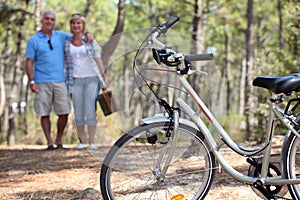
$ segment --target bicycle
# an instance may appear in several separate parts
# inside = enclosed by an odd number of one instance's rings
[[[165,23],[158,25],[141,44],[157,44],[161,49],[152,48],[152,55],[156,62],[165,66],[175,67],[181,85],[199,107],[205,119],[200,118],[190,106],[181,98],[177,98],[177,108],[173,107],[157,96],[156,101],[165,110],[164,115],[150,117],[142,119],[143,123],[121,136],[110,149],[103,162],[100,177],[100,187],[104,199],[169,199],[173,200],[190,199],[204,199],[211,187],[215,173],[219,165],[232,177],[238,181],[250,185],[258,196],[264,199],[276,199],[280,198],[287,199],[300,199],[300,159],[298,147],[300,140],[300,116],[297,110],[300,104],[299,95],[284,104],[284,97],[300,91],[300,74],[293,74],[281,76],[258,76],[254,80],[252,85],[270,90],[272,94],[270,101],[270,109],[268,131],[265,137],[265,145],[249,150],[241,147],[232,140],[194,90],[185,77],[193,72],[191,61],[204,61],[213,60],[213,54],[203,54],[185,55],[178,53],[157,39],[160,35],[165,34],[169,28],[179,20],[178,16],[173,16]],[[220,147],[208,128],[208,124],[214,127],[219,134],[219,139],[236,153],[245,157],[250,166],[248,175],[240,173],[227,163],[220,151]],[[272,140],[277,121],[282,122],[288,130],[282,146],[280,164],[272,162]],[[188,120],[179,116],[182,111],[193,120]],[[290,196],[284,197],[289,192]],[[288,190],[282,190],[287,186]]]

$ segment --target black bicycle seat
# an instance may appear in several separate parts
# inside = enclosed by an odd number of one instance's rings
[[[268,89],[272,91],[273,93],[278,94],[282,93],[287,94],[291,94],[293,91],[298,92],[300,91],[300,74],[288,74],[290,75],[276,76],[260,76],[256,77],[253,81],[253,86],[256,86]]]

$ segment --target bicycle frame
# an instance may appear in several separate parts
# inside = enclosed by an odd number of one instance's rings
[[[296,130],[300,130],[300,95],[293,99],[289,100],[287,106],[282,106],[283,96],[300,91],[300,74],[287,76],[260,76],[254,79],[253,85],[268,89],[275,93],[270,102],[267,132],[265,136],[265,142],[263,146],[250,150],[244,149],[232,140],[184,76],[198,71],[192,65],[191,61],[211,61],[215,56],[211,53],[206,53],[186,55],[175,51],[157,39],[179,20],[178,16],[173,16],[166,22],[161,24],[149,33],[140,45],[137,51],[133,62],[134,76],[139,76],[138,78],[134,77],[139,89],[146,97],[155,98],[158,105],[164,108],[164,112],[154,116],[141,119],[143,124],[129,131],[119,138],[111,148],[104,159],[101,170],[100,181],[101,191],[105,199],[113,199],[121,197],[131,198],[168,199],[177,199],[178,195],[183,199],[204,199],[212,185],[215,172],[220,168],[224,168],[227,174],[238,181],[250,185],[257,195],[265,199],[275,199],[283,197],[287,194],[288,198],[299,199],[300,189],[296,184],[300,184],[299,167],[299,142],[300,134]],[[147,66],[149,51],[151,49],[153,58],[159,66],[163,64],[174,69],[161,70],[165,72],[175,72],[179,76],[174,85],[169,86],[167,82],[160,85],[173,88],[172,106],[159,95],[171,94],[156,90],[151,84],[161,84],[157,80],[153,80],[145,74],[143,70],[160,70]],[[283,141],[280,167],[272,152],[272,140],[278,119],[289,129]],[[243,156],[249,164],[249,170],[247,174],[237,171],[225,158],[221,148],[224,144],[237,154]],[[180,92],[189,95],[200,109],[200,113],[194,109],[181,98],[175,96]],[[140,52],[145,49],[147,58],[139,56]],[[145,86],[153,93],[149,95],[143,91]],[[180,118],[181,110],[187,118]],[[126,158],[130,154],[134,155],[134,159]],[[120,173],[126,175],[119,180]],[[151,44],[156,44],[152,49]],[[141,85],[142,80],[145,85]]]
[[[284,179],[280,176],[268,177],[268,169],[272,146],[271,142],[277,118],[284,123],[286,127],[299,137],[299,133],[292,127],[286,119],[283,114],[284,111],[274,103],[270,108],[268,130],[265,141],[266,145],[265,146],[253,151],[245,150],[239,147],[230,137],[203,102],[186,79],[184,76],[180,76],[179,80],[183,86],[197,104],[206,118],[214,127],[220,135],[220,137],[225,143],[229,147],[239,154],[245,157],[249,157],[256,154],[261,153],[263,154],[261,177],[253,177],[242,174],[233,168],[225,159],[221,153],[215,139],[203,121],[190,106],[186,103],[181,98],[177,98],[177,102],[182,110],[191,118],[193,122],[183,119],[179,119],[177,112],[174,112],[174,127],[178,127],[178,123],[185,123],[201,131],[210,147],[212,152],[221,166],[223,167],[225,171],[238,181],[249,184],[253,184],[259,180],[264,185],[273,185],[300,184],[300,179]],[[153,117],[142,119],[143,123],[151,123],[157,121],[169,121],[169,117],[158,116],[160,117]],[[168,158],[163,167],[161,175],[164,176],[172,158],[172,154],[170,153]],[[176,139],[171,141],[171,151],[172,153],[172,147],[178,141]],[[157,170],[161,163],[161,159],[159,159],[156,166]],[[174,134],[176,137],[176,130],[179,128],[174,128],[173,136]],[[164,155],[163,151],[160,157]]]
[[[225,169],[226,172],[236,179],[244,183],[251,184],[258,182],[263,185],[271,185],[300,184],[300,179],[285,179],[280,176],[268,177],[268,172],[272,147],[272,143],[271,141],[274,131],[276,123],[278,119],[293,133],[300,138],[300,134],[295,130],[290,121],[284,114],[285,111],[278,106],[276,102],[270,106],[270,110],[268,128],[266,136],[265,144],[266,145],[256,150],[246,150],[241,148],[232,140],[200,98],[185,78],[184,76],[179,75],[179,79],[182,85],[186,90],[201,110],[205,117],[213,126],[220,135],[220,137],[225,144],[237,153],[245,157],[250,157],[256,155],[263,155],[261,173],[261,177],[253,177],[245,175],[235,170],[224,158],[219,150],[219,146],[217,145],[216,141],[203,121],[188,104],[184,102],[181,98],[177,98],[177,102],[179,106],[193,121],[188,123],[189,125],[192,123],[192,127],[196,127],[201,131],[210,147],[212,152],[221,166]],[[168,28],[178,20],[176,17],[161,26],[152,33],[151,41],[162,48],[172,51],[163,43],[156,39],[162,32],[166,32]],[[173,135],[175,139],[170,142],[176,144],[176,129],[178,129],[178,123],[180,123],[179,115],[177,115],[175,110],[173,118],[174,128]],[[171,148],[168,159],[164,164],[162,176],[164,176],[171,161],[174,144],[170,144]],[[167,117],[155,117],[153,118],[146,118],[141,120],[145,123],[151,123],[151,121],[168,121],[171,119]],[[162,160],[165,150],[161,154],[155,169],[159,170]],[[193,60],[197,62],[197,59]]]
[[[262,176],[258,178],[247,176],[235,170],[224,158],[218,148],[218,146],[214,138],[205,124],[200,117],[196,115],[195,111],[180,98],[177,99],[177,102],[180,106],[194,122],[204,135],[211,149],[217,160],[224,169],[228,173],[233,177],[238,180],[245,183],[251,184],[259,180],[266,185],[275,184],[279,185],[290,184],[300,184],[300,179],[284,179],[280,176],[274,177],[267,177],[270,157],[271,154],[272,144],[270,141],[272,137],[274,130],[276,120],[275,115],[295,134],[299,137],[299,135],[297,132],[285,119],[278,106],[271,106],[269,119],[268,132],[266,136],[266,143],[267,143],[265,148],[259,149],[254,152],[241,149],[230,137],[218,122],[213,115],[193,89],[184,76],[180,76],[180,81],[183,86],[191,96],[192,98],[197,104],[204,114],[205,116],[214,127],[217,131],[224,142],[237,153],[244,156],[248,156],[256,154],[262,151],[263,153],[262,170],[261,172]]]

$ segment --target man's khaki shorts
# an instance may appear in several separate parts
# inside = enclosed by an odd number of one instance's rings
[[[50,82],[48,83],[38,83],[39,92],[35,94],[34,107],[35,113],[39,116],[49,116],[52,110],[52,105],[54,109],[54,110],[57,115],[60,115],[69,114],[71,110],[70,104],[70,100],[68,91],[67,86],[65,82]]]

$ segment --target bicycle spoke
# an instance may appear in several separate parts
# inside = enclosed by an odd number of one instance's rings
[[[109,163],[106,163],[107,168],[110,172],[109,177],[105,176],[105,181],[109,181],[110,189],[113,195],[117,199],[133,199],[138,197],[140,199],[168,199],[178,194],[183,194],[188,199],[195,197],[205,196],[212,181],[212,175],[215,167],[212,158],[204,144],[194,133],[198,131],[192,131],[180,128],[178,132],[178,139],[172,157],[171,162],[165,175],[160,174],[165,162],[167,155],[162,155],[161,165],[157,165],[160,156],[162,152],[169,153],[169,143],[157,142],[149,145],[145,137],[146,132],[158,133],[168,125],[162,124],[164,126],[150,125],[149,128],[143,127],[135,132],[127,134],[133,136],[131,138],[124,136],[125,140],[120,143],[115,145],[115,152],[113,152]],[[191,145],[191,141],[194,141],[194,151],[192,151]],[[165,139],[160,136],[159,139]]]

